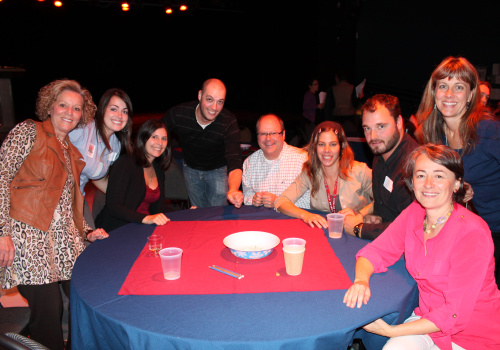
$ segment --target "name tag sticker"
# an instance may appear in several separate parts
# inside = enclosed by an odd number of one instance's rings
[[[91,144],[89,144],[87,152],[87,156],[90,158],[94,158],[95,149],[95,145]]]
[[[393,181],[387,176],[386,175],[384,182],[384,186],[388,191],[392,193],[393,187]]]

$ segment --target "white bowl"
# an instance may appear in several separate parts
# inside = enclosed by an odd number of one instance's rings
[[[230,250],[233,255],[245,259],[259,259],[268,256],[280,242],[280,239],[275,235],[267,232],[257,231],[242,231],[229,235],[224,238],[223,242]]]

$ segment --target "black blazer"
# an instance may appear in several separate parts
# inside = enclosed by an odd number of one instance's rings
[[[137,209],[144,199],[146,194],[146,186],[143,168],[137,164],[134,158],[124,154],[110,167],[105,206],[96,219],[96,227],[104,228],[108,232],[128,223],[140,223],[147,215],[137,212]],[[157,178],[160,191],[160,198],[155,202],[150,204],[149,210],[150,214],[156,214],[165,212],[165,176],[164,172],[155,161],[153,164]]]

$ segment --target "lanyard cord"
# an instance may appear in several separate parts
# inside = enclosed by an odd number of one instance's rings
[[[332,213],[336,213],[336,205],[337,191],[338,175],[335,181],[335,182],[335,184],[333,193],[332,197],[330,194],[328,185],[326,179],[324,179],[324,182],[326,190],[327,197],[330,209],[330,210]],[[333,200],[332,198],[333,196]]]

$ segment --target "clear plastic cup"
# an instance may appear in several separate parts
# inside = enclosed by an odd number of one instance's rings
[[[174,280],[180,278],[181,272],[181,261],[183,250],[179,248],[173,247],[168,247],[160,250],[159,254],[161,259],[164,277],[167,280]]]
[[[328,227],[329,237],[337,239],[342,237],[344,224],[344,220],[345,216],[344,214],[336,213],[327,214]]]

